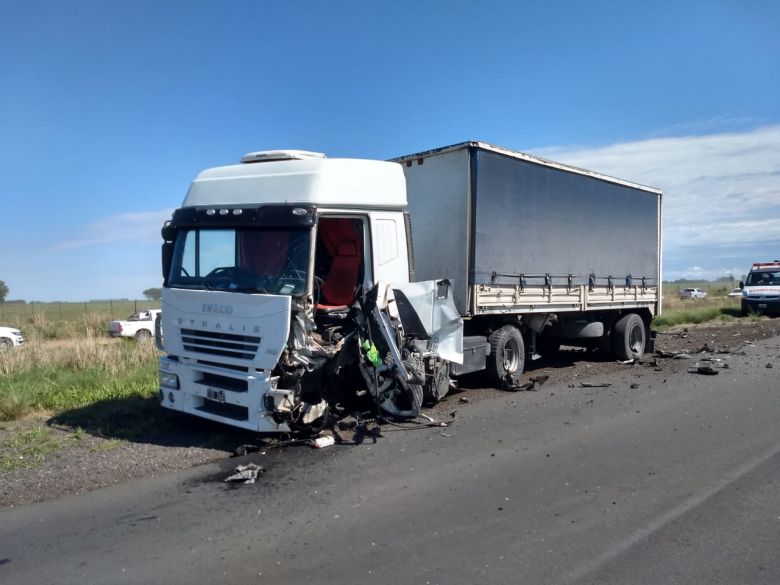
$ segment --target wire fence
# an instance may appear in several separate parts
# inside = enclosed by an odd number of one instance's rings
[[[160,308],[160,302],[152,300],[123,300],[103,300],[76,302],[50,302],[46,303],[38,302],[25,303],[17,302],[6,302],[0,303],[0,325],[19,325],[43,319],[49,321],[78,321],[86,319],[125,319],[133,313],[137,311]]]

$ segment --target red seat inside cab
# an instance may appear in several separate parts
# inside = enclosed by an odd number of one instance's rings
[[[320,245],[330,257],[330,264],[322,279],[319,302],[316,306],[317,310],[325,311],[344,310],[354,302],[359,277],[361,272],[362,256],[362,243],[359,220],[337,218],[320,220],[319,235]]]

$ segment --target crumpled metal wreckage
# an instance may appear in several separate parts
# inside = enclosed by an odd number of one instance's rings
[[[435,402],[442,399],[450,389],[450,362],[462,363],[462,321],[451,297],[449,280],[414,283],[395,287],[387,283],[378,283],[345,312],[334,317],[331,323],[317,323],[303,312],[297,313],[293,321],[287,350],[282,358],[285,368],[295,379],[301,400],[294,403],[290,400],[277,406],[277,411],[288,416],[296,428],[321,429],[326,423],[330,407],[338,394],[345,370],[355,364],[380,414],[396,418],[416,418],[424,401]]]

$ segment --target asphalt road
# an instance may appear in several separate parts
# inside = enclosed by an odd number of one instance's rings
[[[770,338],[745,347],[745,355],[719,356],[731,366],[713,377],[687,373],[688,360],[666,360],[661,371],[638,365],[591,381],[612,383],[606,388],[570,388],[565,384],[459,404],[456,398],[436,411],[448,421],[451,410],[458,411],[449,429],[385,430],[377,442],[315,450],[304,447],[274,450],[245,457],[267,468],[257,484],[231,488],[221,481],[239,460],[0,512],[0,583],[272,583],[280,585],[308,583],[443,583],[630,583],[773,584],[780,583],[780,338]]]

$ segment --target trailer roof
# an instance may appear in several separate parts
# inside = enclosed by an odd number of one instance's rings
[[[578,167],[545,159],[525,153],[515,151],[502,147],[479,141],[467,141],[452,145],[390,159],[393,162],[403,163],[412,160],[459,150],[466,148],[476,148],[532,163],[582,175],[609,182],[661,195],[661,190]]]

